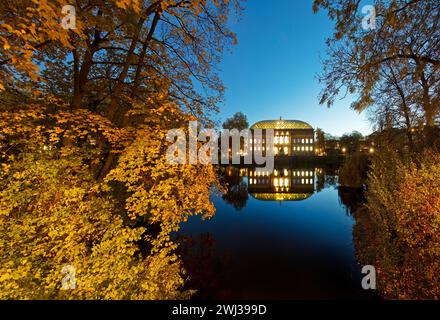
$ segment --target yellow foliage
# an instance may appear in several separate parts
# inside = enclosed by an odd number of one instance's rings
[[[95,183],[88,170],[79,157],[73,156],[55,160],[50,154],[22,154],[6,171],[2,170],[0,203],[0,299],[176,299],[186,297],[179,290],[183,284],[182,272],[180,264],[169,245],[156,246],[154,237],[146,238],[142,236],[146,232],[144,227],[133,228],[126,225],[120,215],[116,212],[108,186]],[[62,268],[66,265],[72,265],[76,270],[76,290],[61,290]],[[140,240],[150,242],[154,249],[146,258],[142,257],[135,242]]]
[[[209,199],[211,187],[216,180],[214,168],[209,166],[175,166],[166,162],[165,151],[169,144],[165,139],[166,131],[157,127],[143,127],[134,132],[137,137],[133,142],[126,130],[114,128],[106,119],[84,110],[49,112],[44,108],[34,106],[28,110],[1,113],[2,162],[0,181],[0,298],[7,299],[177,299],[189,297],[190,292],[181,292],[184,282],[184,271],[175,253],[176,245],[171,239],[171,235],[190,214],[212,215],[215,209]],[[105,138],[109,142],[126,146],[115,169],[108,176],[105,182],[99,183],[94,180],[89,159],[99,160],[98,146],[89,142],[93,136]],[[75,290],[61,290],[62,268],[68,264],[75,268],[77,281]],[[112,186],[121,183],[128,196],[121,199]],[[138,243],[143,243],[149,250],[141,252]],[[118,205],[118,201],[124,203],[125,209]]]

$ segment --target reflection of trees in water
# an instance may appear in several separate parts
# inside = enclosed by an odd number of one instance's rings
[[[340,202],[346,207],[346,213],[349,215],[354,215],[356,211],[362,207],[366,200],[362,189],[346,187],[339,186],[338,189],[338,193]]]
[[[182,260],[184,269],[186,270],[189,278],[184,289],[191,290],[197,290],[192,299],[200,299],[205,300],[214,298],[225,289],[224,286],[225,281],[222,270],[226,270],[230,260],[230,256],[224,253],[219,254],[216,248],[216,242],[211,233],[203,233],[198,238],[189,236],[180,236],[178,239],[179,245],[178,254]]]
[[[235,209],[239,210],[243,209],[246,205],[249,197],[248,192],[248,187],[247,182],[243,181],[243,177],[240,173],[242,169],[233,167],[225,168],[225,174],[221,178],[221,182],[226,188],[226,193],[222,196],[223,200],[230,204],[234,206]]]
[[[330,168],[316,169],[316,190],[318,193],[327,188],[333,187],[333,188],[337,187],[338,183],[338,171],[337,167],[328,167]]]
[[[239,210],[243,209],[246,205],[249,197],[248,192],[248,186],[246,182],[243,181],[236,185],[230,185],[229,184],[227,193],[224,194],[222,198],[228,203],[234,206],[235,209]]]

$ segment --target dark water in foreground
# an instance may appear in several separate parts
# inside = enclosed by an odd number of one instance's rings
[[[227,196],[213,195],[213,201],[218,211],[212,219],[204,221],[199,217],[195,217],[183,226],[180,236],[182,257],[190,278],[189,286],[198,290],[195,299],[367,299],[373,296],[370,292],[364,291],[361,286],[361,267],[357,264],[352,236],[353,218],[349,212],[359,201],[359,193],[340,190],[337,183],[337,170],[327,170],[302,166],[281,168],[271,175],[260,175],[252,169],[227,168],[223,170],[222,179],[229,184]]]

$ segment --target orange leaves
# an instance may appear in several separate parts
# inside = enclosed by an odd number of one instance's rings
[[[4,82],[2,81],[15,72],[36,81],[38,77],[39,70],[38,65],[33,59],[36,52],[42,45],[53,41],[61,43],[64,47],[71,47],[70,37],[69,33],[61,28],[59,21],[62,7],[65,3],[61,0],[45,1],[32,1],[27,0],[13,3],[7,2],[0,5],[0,14],[2,22],[0,26],[0,60],[6,62],[6,70],[2,69],[0,80],[0,84],[4,89]],[[81,30],[77,29],[75,32],[81,36]]]
[[[421,169],[411,168],[395,194],[396,198],[399,199],[399,205],[401,209],[397,214],[398,229],[408,246],[416,248],[430,247],[429,243],[440,243],[440,190],[439,186],[440,172],[440,168],[438,165],[440,158],[439,154],[431,154],[432,162]]]
[[[380,292],[387,298],[394,299],[440,299],[440,219],[440,189],[438,181],[440,181],[440,154],[433,152],[427,152],[419,156],[419,167],[410,161],[404,161],[395,153],[385,150],[380,154],[376,155],[373,162],[373,171],[369,177],[368,208],[356,216],[356,225],[353,230],[358,254],[362,263],[367,264],[373,264],[377,267]]]
[[[141,12],[140,11],[141,4],[139,3],[142,1],[138,0],[115,0],[116,6],[125,10],[132,10],[137,13]]]

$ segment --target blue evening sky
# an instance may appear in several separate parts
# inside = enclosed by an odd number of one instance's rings
[[[245,9],[241,20],[232,22],[232,28],[237,34],[239,44],[232,49],[232,53],[225,53],[221,69],[221,75],[226,87],[225,102],[221,109],[220,120],[224,120],[239,111],[246,114],[250,124],[267,119],[294,119],[306,121],[315,128],[319,127],[330,134],[337,135],[357,130],[364,134],[371,134],[371,128],[366,115],[358,113],[350,109],[351,99],[347,98],[337,101],[331,109],[319,104],[318,96],[322,86],[315,77],[322,69],[321,61],[326,52],[325,39],[333,33],[333,24],[323,10],[314,15],[312,9],[312,0],[249,0],[244,4]]]

